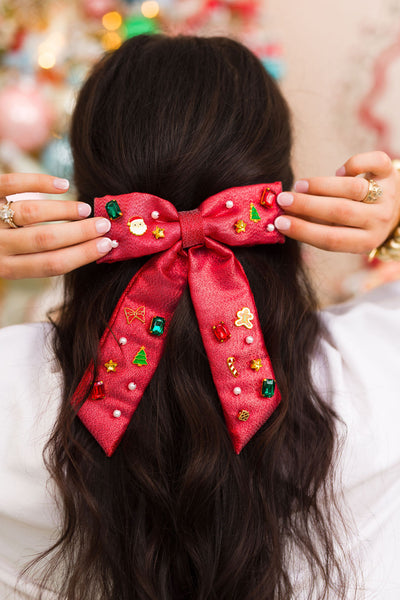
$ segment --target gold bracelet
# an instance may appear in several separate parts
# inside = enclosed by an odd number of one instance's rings
[[[400,224],[398,224],[394,230],[384,242],[378,247],[372,250],[369,255],[368,260],[371,261],[376,258],[382,261],[400,261]],[[400,171],[400,159],[393,159],[392,162],[393,166],[396,170]]]

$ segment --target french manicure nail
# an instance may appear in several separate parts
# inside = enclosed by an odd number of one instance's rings
[[[78,212],[79,216],[84,217],[86,217],[90,215],[91,213],[91,207],[89,204],[83,203],[79,203],[78,206]]]
[[[277,229],[281,230],[281,231],[290,229],[290,220],[284,216],[280,216],[275,219],[274,223]]]
[[[294,198],[292,194],[287,192],[281,192],[277,197],[277,201],[280,206],[285,207],[290,206],[293,202]]]
[[[67,190],[69,187],[69,181],[66,179],[56,178],[53,180],[53,184],[56,189],[65,190]]]
[[[342,166],[338,169],[337,168],[336,175],[337,176],[344,176],[346,174],[346,170],[344,165]]]
[[[309,182],[305,180],[300,180],[295,183],[294,188],[295,191],[300,193],[304,193],[308,192],[309,186]]]
[[[111,223],[109,220],[105,219],[102,219],[96,222],[96,228],[97,232],[102,234],[107,232],[109,231],[111,227]]]
[[[99,240],[98,239],[97,246],[98,251],[100,254],[104,254],[108,252],[112,249],[112,241],[108,238],[103,238]]]

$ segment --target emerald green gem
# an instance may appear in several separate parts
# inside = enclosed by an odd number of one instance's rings
[[[165,319],[161,317],[157,316],[152,318],[150,326],[149,331],[152,335],[161,336],[164,332],[165,323]]]
[[[262,383],[261,395],[266,398],[270,398],[274,395],[275,391],[275,380],[271,379],[264,379]]]
[[[113,220],[118,218],[122,216],[122,212],[116,200],[112,200],[112,201],[107,202],[105,207],[109,218]]]

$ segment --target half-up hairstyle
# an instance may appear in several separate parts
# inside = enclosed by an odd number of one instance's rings
[[[56,589],[61,598],[71,600],[286,600],[295,597],[293,559],[297,555],[309,575],[304,597],[323,599],[334,586],[338,598],[348,598],[338,555],[335,501],[332,482],[336,416],[314,388],[309,365],[321,334],[314,297],[303,271],[298,244],[288,238],[284,245],[233,249],[248,277],[282,397],[281,405],[238,456],[233,451],[188,292],[184,293],[168,331],[165,352],[122,441],[110,459],[80,422],[71,406],[71,396],[91,360],[95,360],[99,339],[125,286],[147,258],[118,263],[84,266],[65,277],[65,300],[55,327],[54,349],[63,373],[62,406],[46,452],[47,465],[57,488],[61,523],[58,541],[43,557],[42,584]],[[79,94],[72,121],[71,138],[79,200],[93,204],[93,198],[137,191],[154,194],[172,202],[178,211],[195,209],[205,198],[230,187],[281,181],[285,189],[292,187],[290,118],[286,102],[258,59],[240,43],[224,38],[168,37],[159,35],[134,37],[98,63]]]

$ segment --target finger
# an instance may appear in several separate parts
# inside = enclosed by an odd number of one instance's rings
[[[106,254],[112,249],[112,241],[108,238],[100,238],[102,239],[88,241],[72,247],[60,249],[38,254],[11,256],[5,258],[2,262],[0,268],[0,277],[7,279],[36,278],[48,277],[65,274],[88,263],[93,262]]]
[[[369,173],[378,178],[384,178],[390,175],[393,167],[390,158],[386,153],[379,151],[358,154],[353,156],[337,171],[337,175],[343,175],[354,176],[365,173]],[[341,169],[344,169],[341,173]]]
[[[70,222],[52,225],[43,225],[3,231],[1,242],[4,254],[11,255],[39,253],[71,246],[82,243],[105,234],[110,230],[111,225],[110,221],[102,217],[98,217],[79,222]]]
[[[279,217],[275,220],[275,226],[284,235],[324,250],[340,252],[369,253],[377,244],[371,241],[371,234],[362,229],[346,227],[334,227],[327,225],[314,223],[297,218],[284,215]]]
[[[340,225],[370,229],[377,218],[375,209],[373,206],[345,199],[309,195],[309,194],[290,193],[284,192],[278,196],[277,201],[280,206],[285,210],[285,215],[292,215],[301,217],[314,222],[323,222],[333,225]]]
[[[369,190],[369,183],[365,178],[347,177],[314,177],[300,180],[295,183],[294,188],[295,192],[311,194],[318,196],[328,196],[332,198],[344,198],[360,202],[364,200]]]
[[[17,225],[22,226],[39,223],[55,221],[68,221],[81,219],[90,215],[91,211],[90,205],[80,202],[60,200],[50,200],[28,201],[21,200],[12,204],[12,209],[14,212],[13,222]]]
[[[65,193],[69,188],[69,183],[67,179],[56,178],[53,176],[42,174],[18,173],[0,174],[0,196],[6,196],[18,193],[29,192],[56,193]]]

